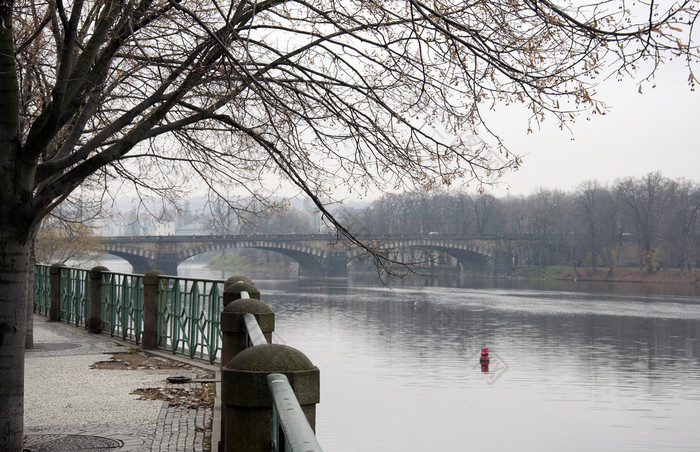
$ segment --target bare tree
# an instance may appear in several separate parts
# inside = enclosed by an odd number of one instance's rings
[[[207,224],[212,231],[217,234],[231,234],[236,232],[239,230],[241,222],[239,220],[241,216],[239,211],[234,208],[224,199],[220,198],[216,198],[207,203]]]
[[[480,235],[487,231],[487,227],[497,204],[497,200],[494,196],[487,194],[480,194],[480,195],[472,199],[473,203],[473,211],[477,226],[477,231]]]
[[[73,223],[54,220],[52,221],[44,221],[37,235],[35,246],[35,255],[37,262],[50,263],[65,262],[69,261],[74,264],[80,265],[88,262],[103,251],[102,244],[91,228],[82,223]]]
[[[540,247],[543,252],[539,257],[538,263],[542,265],[563,264],[570,264],[570,250],[571,244],[568,239],[570,228],[570,197],[564,192],[557,190],[547,190],[541,188],[526,199],[526,210],[525,217],[529,227],[526,233],[533,233],[547,238],[545,245]]]
[[[661,225],[665,256],[673,265],[685,270],[691,269],[697,257],[698,222],[700,214],[700,187],[695,183],[682,179],[670,183],[667,195],[669,199],[669,214],[662,218]]]
[[[596,181],[586,181],[579,186],[574,195],[573,204],[573,212],[576,219],[576,223],[582,230],[581,237],[585,237],[585,248],[590,259],[585,259],[593,271],[596,271],[602,249],[606,246],[604,232],[607,221],[606,215],[608,212],[605,208],[610,201],[610,194],[606,187],[602,186]]]
[[[619,182],[617,186],[617,192],[622,199],[634,221],[636,235],[640,248],[640,265],[650,273],[654,272],[657,266],[658,246],[660,239],[660,228],[663,217],[669,213],[669,199],[668,192],[672,183],[658,172],[647,175],[639,180],[628,178]]]
[[[694,65],[697,54],[690,40],[697,13],[696,1],[638,4],[628,9],[623,1],[602,1],[575,8],[540,0],[478,2],[364,1],[343,0],[307,1],[134,0],[76,1],[0,0],[0,271],[3,290],[0,296],[0,435],[7,450],[21,450],[24,328],[24,312],[31,266],[30,252],[40,221],[79,186],[109,187],[113,181],[127,181],[135,188],[159,192],[184,191],[192,176],[216,194],[232,184],[262,199],[279,187],[269,175],[282,177],[311,198],[341,233],[352,235],[328,213],[324,201],[332,198],[335,187],[362,192],[371,186],[390,187],[418,186],[428,189],[462,178],[473,178],[502,168],[491,168],[492,152],[504,153],[512,166],[519,163],[481,119],[481,109],[500,103],[519,102],[531,110],[534,123],[551,114],[564,124],[577,111],[592,112],[605,107],[594,97],[589,76],[607,69],[621,75],[649,62],[651,71],[668,56],[682,56]],[[471,148],[460,134],[490,135],[491,147]],[[449,130],[451,137],[443,140],[434,130]]]

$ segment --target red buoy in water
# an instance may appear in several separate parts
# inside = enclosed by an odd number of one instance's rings
[[[480,362],[483,363],[488,363],[490,360],[489,353],[489,349],[487,348],[483,348],[481,349]]]

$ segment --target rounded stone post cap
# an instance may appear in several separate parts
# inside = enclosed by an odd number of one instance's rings
[[[247,348],[236,355],[226,366],[229,369],[240,371],[272,373],[297,372],[317,369],[306,356],[300,351],[290,346],[279,344],[265,344]]]
[[[246,332],[246,327],[244,319],[244,314],[251,314],[255,316],[263,333],[271,333],[274,329],[275,317],[274,313],[268,305],[262,301],[257,299],[240,299],[240,298],[226,304],[222,311],[220,319],[220,328],[223,333],[234,332]]]
[[[89,273],[91,278],[99,278],[101,277],[101,273],[108,272],[110,272],[108,268],[104,266],[96,266],[91,269]]]
[[[248,313],[256,315],[263,314],[273,314],[273,312],[269,306],[261,300],[252,298],[246,299],[241,299],[239,298],[228,303],[223,310],[224,313],[239,314],[246,314]]]
[[[224,390],[222,396],[222,404],[242,407],[250,407],[270,409],[272,405],[272,397],[267,380],[267,375],[274,373],[282,373],[287,377],[291,386],[300,405],[304,406],[318,403],[320,399],[320,372],[302,352],[286,345],[276,344],[266,344],[248,348],[238,353],[221,371],[221,383]]]
[[[150,270],[144,274],[143,280],[144,284],[156,284],[159,276],[164,275],[164,272],[163,272],[159,270]]]
[[[223,300],[224,306],[225,306],[237,299],[241,299],[241,292],[247,292],[251,299],[260,299],[260,292],[253,284],[242,281],[230,282],[227,281],[224,286]]]
[[[230,285],[237,282],[242,282],[250,284],[254,284],[252,280],[249,278],[245,276],[241,275],[234,275],[230,277],[224,282],[224,291]]]

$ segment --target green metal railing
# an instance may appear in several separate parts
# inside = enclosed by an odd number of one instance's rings
[[[157,340],[159,347],[175,353],[183,354],[193,358],[204,359],[212,363],[216,362],[221,348],[221,333],[219,325],[223,294],[223,282],[214,280],[180,278],[162,275],[159,279],[158,327]]]
[[[219,326],[220,312],[222,304],[223,281],[193,279],[164,276],[159,279],[157,340],[160,348],[212,363],[217,362],[221,349],[221,332]],[[102,272],[101,313],[101,329],[114,337],[140,343],[143,327],[143,275]],[[90,280],[88,270],[60,267],[60,320],[86,328],[89,314]],[[34,312],[48,317],[50,310],[51,278],[49,265],[36,265],[34,276]]]
[[[102,328],[109,333],[112,337],[116,336],[126,340],[130,340],[140,344],[143,322],[143,275],[103,272],[102,277]]]
[[[81,327],[87,327],[90,289],[89,272],[90,271],[72,268],[62,268],[60,275],[60,319],[68,323],[72,323]]]
[[[50,307],[50,283],[49,266],[45,265],[36,265],[34,271],[34,282],[33,286],[34,296],[34,312],[35,312],[41,315],[48,316]]]

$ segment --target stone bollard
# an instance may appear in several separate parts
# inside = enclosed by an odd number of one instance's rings
[[[161,271],[157,270],[153,270],[145,273],[143,279],[144,292],[143,293],[143,320],[142,343],[142,348],[145,350],[157,349],[159,344],[157,339],[158,329],[158,294],[159,276],[165,274]]]
[[[255,287],[250,279],[244,276],[236,275],[229,278],[224,284],[223,302],[224,306],[220,319],[220,329],[222,333],[221,364],[223,368],[232,358],[247,347],[247,330],[243,316],[248,313],[255,315],[257,321],[268,343],[272,341],[272,333],[274,329],[274,313],[264,302],[260,301],[260,291]],[[222,410],[221,423],[221,431],[225,432],[226,412]],[[241,292],[246,291],[250,298],[241,298]],[[223,440],[219,445],[219,450],[223,450]]]
[[[51,265],[49,269],[50,281],[50,298],[49,321],[60,321],[61,319],[60,305],[61,289],[61,269],[65,267],[63,263],[56,263]]]
[[[245,276],[241,275],[234,275],[230,277],[224,282],[224,290],[230,285],[237,282],[242,282],[250,284],[254,284],[252,280],[249,278]]]
[[[224,284],[223,303],[224,307],[231,302],[241,298],[241,292],[247,292],[249,297],[250,298],[260,300],[260,292],[254,285],[250,279],[240,276],[233,276],[227,280]]]
[[[258,299],[240,299],[240,298],[227,304],[222,311],[220,319],[220,327],[222,334],[222,343],[221,360],[222,366],[229,362],[235,356],[248,347],[247,340],[247,330],[243,315],[249,313],[254,315],[268,343],[272,342],[272,334],[274,330],[275,317],[274,313],[267,304]]]
[[[89,312],[87,324],[87,328],[89,333],[97,334],[101,333],[102,319],[102,273],[109,271],[107,267],[101,266],[96,266],[90,270],[89,276],[90,278],[90,297]]]
[[[315,429],[316,406],[320,398],[320,375],[318,370],[303,353],[291,347],[279,344],[267,344],[249,348],[239,353],[222,370],[222,401],[225,421],[224,432],[224,451],[268,452],[270,450],[272,423],[272,397],[268,386],[267,375],[271,373],[282,373],[287,377],[291,386],[311,428]]]

